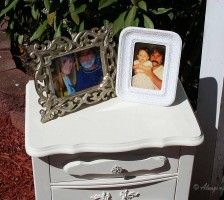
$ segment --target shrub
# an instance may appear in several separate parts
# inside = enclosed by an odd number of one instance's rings
[[[29,43],[37,40],[41,41],[54,38],[62,35],[66,35],[70,32],[77,32],[94,27],[105,25],[112,22],[115,25],[113,29],[115,34],[119,35],[120,30],[128,26],[137,26],[149,28],[154,28],[172,30],[177,32],[184,37],[192,24],[192,22],[197,22],[197,18],[200,13],[201,2],[197,0],[169,0],[171,1],[163,0],[97,0],[43,0],[7,0],[5,1],[1,1],[0,20],[6,15],[9,17],[9,25],[7,31],[14,43],[17,44]]]
[[[23,45],[28,45],[38,41],[51,40],[56,37],[63,35],[69,37],[71,32],[77,32],[108,24],[113,22],[113,30],[116,35],[115,39],[118,43],[119,32],[125,27],[130,26],[135,26],[175,31],[180,35],[183,41],[183,46],[180,73],[180,77],[188,94],[196,99],[197,94],[198,72],[199,74],[203,26],[204,20],[205,0],[6,0],[0,2],[0,21],[7,15],[8,21],[7,33],[12,41],[13,49],[12,47],[13,54],[18,54],[17,50],[19,49],[19,54],[23,53]],[[20,59],[24,59],[28,56],[20,56]],[[193,103],[193,107],[196,103],[195,99]]]

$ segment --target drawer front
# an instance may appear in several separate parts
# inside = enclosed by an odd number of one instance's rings
[[[174,200],[176,183],[176,179],[166,181],[149,184],[142,185],[128,188],[123,188],[115,189],[111,188],[99,189],[84,189],[66,188],[62,188],[52,187],[52,194],[53,200],[128,200],[132,199],[137,200]]]
[[[108,154],[90,153],[71,155],[54,155],[49,157],[50,167],[51,183],[56,183],[66,181],[76,181],[94,179],[103,179],[123,177],[137,176],[148,175],[153,174],[153,179],[155,174],[172,174],[177,173],[180,148],[178,147],[168,147],[170,148],[147,149],[136,151],[120,153]]]

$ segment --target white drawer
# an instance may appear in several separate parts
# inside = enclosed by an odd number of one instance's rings
[[[54,155],[49,157],[50,167],[51,183],[56,183],[68,181],[76,181],[94,179],[104,179],[121,177],[125,178],[129,177],[147,175],[153,175],[152,178],[154,179],[156,175],[172,174],[177,173],[178,168],[178,164],[180,149],[179,147],[168,147],[170,148],[154,149],[145,149],[140,151],[136,151],[120,153],[108,154],[90,153],[71,155]]]
[[[111,200],[128,200],[132,199],[137,200],[174,200],[174,197],[176,185],[176,179],[173,179],[169,180],[153,183],[129,187],[109,188],[86,189],[68,188],[52,187],[52,199],[55,200]]]

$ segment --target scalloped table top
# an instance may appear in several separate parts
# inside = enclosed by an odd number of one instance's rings
[[[25,143],[26,151],[30,156],[39,157],[57,154],[72,154],[86,152],[101,152],[108,153],[129,151],[144,148],[156,147],[160,148],[168,146],[196,146],[202,143],[204,138],[197,121],[182,87],[180,83],[178,83],[176,100],[173,105],[167,107],[155,106],[146,104],[134,103],[123,101],[118,98],[113,98],[109,100],[89,107],[57,119],[44,123],[39,122],[41,117],[39,113],[42,107],[38,103],[38,97],[34,85],[34,81],[29,81],[26,88],[26,110],[25,133]]]

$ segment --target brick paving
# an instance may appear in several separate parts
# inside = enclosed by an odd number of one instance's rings
[[[27,82],[33,77],[30,77],[23,72],[17,68],[11,54],[10,49],[11,46],[10,41],[6,36],[5,29],[0,26],[0,109],[2,114],[7,112],[14,111],[18,111],[14,113],[16,114],[11,114],[11,116],[16,115],[20,115],[23,120],[20,122],[24,124],[24,119],[25,97],[25,89]],[[18,117],[12,117],[12,119],[16,118]],[[15,123],[16,126],[19,123]],[[21,127],[21,125],[18,126]],[[13,124],[13,119],[12,122]]]
[[[17,68],[10,51],[11,45],[9,40],[6,35],[7,24],[0,22],[0,112],[0,149],[1,153],[0,162],[0,199],[5,200],[23,199],[26,200],[34,199],[33,181],[31,163],[30,157],[26,154],[24,145],[25,121],[25,88],[28,81],[32,78]],[[13,170],[15,163],[17,163],[17,170]]]

